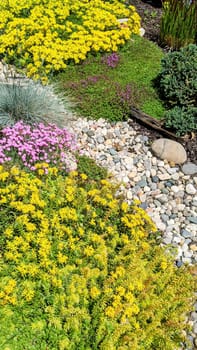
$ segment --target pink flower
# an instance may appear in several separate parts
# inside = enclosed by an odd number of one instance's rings
[[[66,128],[62,129],[58,128],[55,124],[44,125],[42,122],[32,127],[22,122],[17,123],[12,127],[7,127],[2,130],[2,137],[0,140],[0,164],[15,159],[17,159],[23,163],[23,165],[34,171],[35,169],[34,164],[44,161],[51,165],[60,164],[61,168],[70,171],[69,157],[67,155],[72,155],[72,164],[77,162],[73,153],[73,152],[77,150],[77,146],[75,136],[69,132]]]

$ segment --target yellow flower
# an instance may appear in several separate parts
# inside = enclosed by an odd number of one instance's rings
[[[41,176],[45,174],[45,171],[42,169],[38,169],[38,175],[40,175]]]
[[[124,202],[122,202],[121,207],[122,211],[126,213],[127,212],[129,207],[128,203]]]
[[[160,265],[162,270],[166,270],[166,269],[168,266],[168,264],[166,260],[163,260]]]
[[[6,172],[0,173],[0,181],[4,181],[3,182],[9,177],[9,172],[8,172],[4,171]]]
[[[93,255],[94,253],[94,248],[91,246],[87,246],[84,250],[84,254],[89,257]]]
[[[15,167],[12,167],[10,171],[11,175],[18,176],[20,172],[18,168],[14,166]]]
[[[115,309],[113,308],[114,307],[108,306],[105,311],[105,315],[111,318],[114,318],[115,316]]]
[[[11,237],[13,232],[13,228],[9,227],[4,231],[4,233],[7,237]]]
[[[29,302],[30,301],[33,299],[35,293],[34,290],[33,290],[26,288],[25,288],[22,293],[22,295],[25,299],[25,300]]]
[[[121,286],[119,286],[119,288],[118,286],[116,290],[119,295],[122,296],[125,294],[125,288]]]
[[[115,1],[111,3],[98,0],[87,2],[88,1],[73,2],[51,1],[47,1],[47,6],[39,1],[34,7],[32,0],[28,0],[28,5],[33,7],[24,19],[21,10],[24,10],[24,4],[22,0],[19,2],[9,0],[9,11],[7,11],[6,2],[3,2],[0,6],[0,28],[1,32],[0,43],[0,54],[3,54],[8,61],[14,59],[20,55],[19,64],[27,68],[27,75],[36,79],[41,78],[42,82],[46,85],[50,71],[65,69],[68,61],[73,60],[77,63],[86,58],[89,51],[117,50],[118,45],[120,45],[130,38],[132,32],[138,34],[140,26],[140,19],[136,12],[134,7],[126,8],[125,4]],[[127,28],[121,28],[117,18],[125,18],[129,18]],[[70,13],[78,18],[80,23],[73,22],[68,17]]]
[[[97,287],[96,288],[95,286],[91,288],[90,291],[90,296],[94,299],[96,299],[100,294],[100,292]]]
[[[80,177],[83,179],[81,180],[85,180],[89,177],[87,175],[82,173],[81,175],[80,173]]]
[[[68,259],[68,257],[59,252],[57,256],[57,259],[60,264],[64,264]]]

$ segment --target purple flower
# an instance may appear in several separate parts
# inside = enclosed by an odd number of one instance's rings
[[[119,56],[116,52],[113,52],[112,54],[102,57],[101,62],[111,68],[115,68],[118,65],[120,57]]]

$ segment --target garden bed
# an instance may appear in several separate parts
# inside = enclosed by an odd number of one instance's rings
[[[117,185],[111,183],[106,172],[85,157],[80,156],[74,134],[54,124],[44,124],[47,115],[55,124],[60,112],[53,103],[53,96],[45,93],[45,87],[32,84],[32,91],[17,89],[10,93],[1,111],[1,121],[6,118],[6,128],[1,129],[0,202],[1,241],[0,316],[0,342],[2,350],[45,349],[70,350],[125,349],[141,350],[164,349],[172,350],[186,345],[187,324],[184,317],[192,309],[195,286],[194,279],[185,263],[175,264],[175,252],[161,245],[161,235],[149,215],[134,197],[123,196]],[[125,115],[131,116],[130,105],[139,106],[143,113],[136,111],[135,119],[139,114],[161,132],[162,103],[154,91],[151,81],[156,77],[163,52],[157,46],[146,39],[134,38],[116,54],[116,40],[120,45],[119,31],[130,38],[127,28],[114,28],[113,46],[106,46],[110,54],[99,54],[104,41],[97,45],[98,33],[89,39],[96,42],[91,46],[93,55],[74,69],[79,60],[86,56],[80,57],[82,44],[70,46],[67,69],[61,83],[67,97],[69,88],[74,92],[79,88],[81,101],[86,103],[88,117],[107,117],[114,127],[117,120],[122,127]],[[57,29],[66,48],[70,29],[67,25],[66,41],[64,27],[52,26],[47,16],[56,23],[69,22],[72,28],[74,18],[74,39],[78,38],[77,30],[81,28],[76,19],[90,11],[86,24],[93,28],[94,1],[75,1],[70,10],[62,7],[62,1],[44,1],[50,8],[38,2],[38,8],[23,8],[19,1],[14,9],[17,23],[30,15],[31,21],[27,36],[40,15],[41,25],[37,22],[40,31],[34,39],[38,40],[43,33],[43,24],[47,26],[48,44],[50,28]],[[18,33],[23,36],[17,51],[18,57],[11,50],[6,51],[8,43],[5,39],[1,54],[9,54],[22,69],[32,58],[32,53],[36,47],[35,67],[29,65],[29,74],[46,78],[45,73],[59,70],[59,51],[57,46],[55,52],[48,51],[45,57],[40,60],[37,43],[30,48],[31,55],[25,56],[27,43],[31,43],[24,34],[25,30]],[[134,154],[129,156],[129,163],[138,154],[141,158],[135,160],[136,164],[152,159],[145,140],[139,139],[134,146]],[[110,28],[112,19],[117,27],[117,19],[103,12],[102,5],[108,6],[108,1],[95,0],[100,20],[99,25],[106,35],[106,28],[101,25],[108,21]],[[94,103],[88,106],[84,89],[90,93],[98,82],[99,91],[105,91],[101,99],[94,89]],[[147,167],[147,181],[154,177],[153,191],[160,178],[151,174]],[[133,34],[139,26],[138,16],[131,9],[134,21]],[[137,138],[135,132],[128,136],[129,147]],[[124,132],[116,135],[125,148]],[[52,57],[48,67],[43,63],[50,52]],[[87,132],[82,124],[77,120],[79,132]],[[111,103],[101,104],[107,93]],[[97,130],[101,136],[101,129],[95,125],[95,131],[90,130],[89,137]],[[143,184],[140,176],[138,183],[141,189],[151,182]],[[42,91],[45,105],[38,103]],[[57,44],[53,29],[51,43]],[[83,31],[84,48],[87,49],[86,36]],[[32,98],[22,98],[19,90]],[[121,15],[126,17],[128,12],[121,10]],[[190,185],[188,194],[196,190]],[[72,80],[65,83],[65,77],[69,78],[69,73]],[[157,132],[147,129],[151,136]],[[155,121],[148,116],[149,112],[155,117]],[[103,139],[99,141],[107,151]],[[134,122],[144,132],[145,128]],[[111,137],[106,131],[107,142]],[[4,23],[6,31],[10,23]],[[138,152],[142,146],[145,153]],[[117,151],[109,147],[112,154]],[[158,169],[155,174],[162,175]],[[66,66],[61,62],[63,71]],[[122,80],[127,85],[121,86]],[[148,152],[150,159],[145,159]],[[9,16],[7,9],[4,14]],[[100,71],[94,71],[96,66]],[[97,114],[100,105],[100,115]]]

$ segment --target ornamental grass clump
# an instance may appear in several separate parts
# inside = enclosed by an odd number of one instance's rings
[[[140,18],[136,11],[134,6],[127,6],[117,0],[106,1],[100,0],[77,0],[73,1],[67,0],[44,0],[29,0],[25,1],[17,0],[12,1],[7,0],[1,1],[0,8],[0,54],[7,62],[12,63],[20,68],[25,68],[28,76],[38,80],[41,76],[43,82],[47,82],[47,77],[58,71],[65,69],[70,62],[78,63],[85,59],[89,53],[117,51],[120,46],[130,39],[132,33],[139,34],[140,24]],[[128,17],[127,28],[120,25],[118,19]]]
[[[30,80],[23,82],[21,82],[13,77],[10,82],[0,82],[0,127],[10,126],[21,120],[28,124],[32,124],[40,122],[50,123],[55,123],[60,126],[63,125],[65,117],[65,111],[71,111],[73,103],[65,96],[55,95],[55,89],[51,86],[45,86]]]
[[[160,32],[160,39],[161,43],[170,47],[170,48],[178,50],[182,47],[186,46],[191,43],[196,43],[197,37],[196,38],[197,26],[197,4],[196,0],[163,0],[162,4],[162,8],[163,8],[161,21]]]
[[[33,171],[40,168],[39,172],[47,172],[49,165],[56,165],[62,171],[67,172],[76,169],[76,159],[74,153],[76,152],[77,148],[75,136],[69,132],[66,128],[62,129],[58,128],[55,124],[51,124],[45,125],[41,123],[32,126],[25,124],[22,121],[17,123],[12,127],[8,127],[1,130],[0,147],[0,165],[9,162],[16,163]]]
[[[0,286],[0,341],[1,349],[24,350],[54,350],[99,350],[119,349],[146,350],[180,349],[180,342],[184,340],[185,314],[191,307],[194,286],[194,282],[186,267],[176,268],[173,262],[173,257],[157,244],[155,227],[148,215],[134,202],[131,206],[114,196],[115,189],[106,179],[95,182],[88,179],[86,175],[72,172],[67,177],[59,175],[56,168],[48,168],[48,175],[29,174],[14,167],[8,169],[0,165],[0,211],[1,233],[0,237],[1,253]]]

